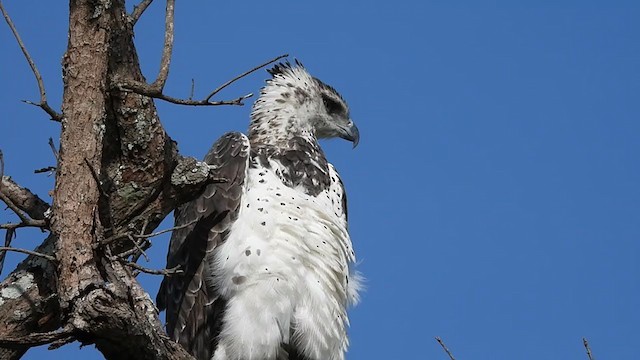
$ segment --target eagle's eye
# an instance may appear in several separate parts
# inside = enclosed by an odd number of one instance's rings
[[[332,114],[337,114],[343,111],[343,108],[341,104],[327,95],[323,94],[322,96],[324,105],[328,113],[334,115]]]

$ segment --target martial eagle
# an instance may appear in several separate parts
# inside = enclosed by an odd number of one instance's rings
[[[284,359],[343,360],[348,346],[346,330],[348,324],[347,305],[357,303],[360,278],[354,268],[355,256],[347,226],[347,201],[342,181],[332,164],[328,163],[317,139],[341,137],[358,145],[359,130],[350,118],[348,105],[334,88],[311,76],[300,63],[293,64],[280,63],[268,71],[271,75],[253,107],[248,135],[236,132],[226,134],[214,143],[204,160],[228,182],[209,185],[200,197],[175,211],[176,226],[191,224],[173,232],[167,258],[167,268],[180,266],[184,273],[165,277],[157,298],[159,309],[165,310],[168,335],[200,360],[279,360]]]

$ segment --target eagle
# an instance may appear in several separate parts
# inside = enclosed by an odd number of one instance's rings
[[[359,140],[359,130],[351,119],[347,103],[335,89],[311,75],[297,60],[293,65],[288,62],[278,64],[268,70],[270,75],[252,109],[248,135],[230,131],[214,143],[204,160],[224,183],[209,184],[198,198],[175,210],[175,229],[172,234],[167,259],[167,268],[181,267],[182,273],[164,277],[157,298],[158,308],[166,311],[166,328],[169,336],[200,360],[343,360],[348,346],[347,328],[349,324],[347,308],[358,302],[362,280],[355,268],[356,259],[347,225],[347,198],[343,184],[334,166],[328,162],[317,139],[341,138],[352,142],[354,149]]]

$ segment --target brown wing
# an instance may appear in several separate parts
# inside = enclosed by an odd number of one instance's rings
[[[184,273],[164,277],[157,298],[158,309],[166,311],[166,326],[169,336],[180,344],[197,358],[209,360],[216,346],[225,305],[223,300],[217,296],[215,290],[207,287],[205,282],[206,258],[210,256],[217,245],[225,241],[232,223],[236,220],[244,187],[246,171],[249,165],[249,142],[246,136],[240,133],[227,133],[215,143],[204,159],[207,163],[217,167],[217,177],[225,178],[229,182],[208,185],[200,197],[176,210],[175,215],[175,226],[194,223],[184,228],[175,230],[172,235],[167,258],[167,268],[180,266]]]

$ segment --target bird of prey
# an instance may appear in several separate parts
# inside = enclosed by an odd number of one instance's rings
[[[347,200],[343,184],[333,165],[328,162],[317,139],[338,137],[351,141],[355,147],[359,140],[359,130],[351,119],[347,104],[335,89],[312,76],[298,61],[294,64],[281,63],[268,70],[271,76],[253,107],[248,135],[237,132],[227,133],[214,143],[204,160],[227,182],[208,185],[201,196],[177,209],[175,213],[176,230],[172,234],[167,261],[167,268],[180,267],[184,273],[165,276],[157,300],[159,309],[166,310],[167,333],[200,360],[343,360],[348,346],[347,329],[348,324],[347,307],[357,302],[362,279],[354,269],[355,255],[347,226]]]

